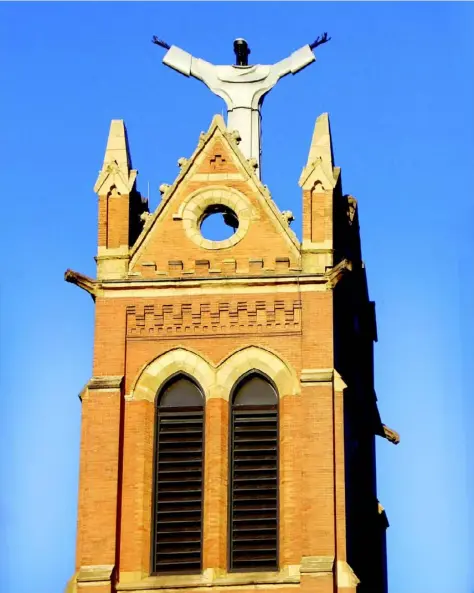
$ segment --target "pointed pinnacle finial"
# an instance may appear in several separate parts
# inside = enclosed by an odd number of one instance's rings
[[[118,164],[121,169],[126,167],[128,170],[132,168],[128,144],[127,133],[125,125],[123,120],[112,120],[111,122],[107,144],[104,159],[104,167],[108,164],[115,162]]]
[[[136,177],[136,171],[132,170],[131,158],[128,143],[127,131],[123,120],[112,120],[111,123],[104,157],[103,166],[93,190],[97,193],[104,193],[104,185],[108,180],[111,182],[106,185],[115,185],[120,193],[127,193],[132,187]],[[107,187],[107,191],[111,188]]]
[[[334,162],[331,133],[328,113],[323,113],[317,118],[314,130],[307,162],[300,177],[299,185],[305,189],[309,189],[317,181],[321,182],[321,187],[328,189],[335,186],[335,175]]]
[[[330,126],[328,113],[323,113],[317,118],[312,139],[308,160],[308,166],[314,163],[319,159],[321,159],[324,165],[332,171],[334,164],[334,162]]]

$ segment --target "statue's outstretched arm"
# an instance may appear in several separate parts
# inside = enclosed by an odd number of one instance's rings
[[[192,76],[204,82],[208,87],[212,88],[215,84],[217,79],[215,74],[213,65],[201,59],[195,58],[190,54],[174,45],[170,45],[154,36],[151,42],[168,50],[163,59],[163,63],[186,76]]]
[[[290,73],[295,74],[302,69],[311,63],[316,59],[309,45],[306,45],[294,52],[287,58],[278,62],[271,67],[271,72],[272,76],[276,76],[277,80],[282,77]]]
[[[311,63],[316,59],[313,53],[313,50],[320,45],[327,42],[332,38],[328,38],[327,32],[320,36],[318,36],[314,42],[305,46],[294,52],[287,58],[277,63],[272,66],[272,74],[278,78],[280,78],[290,73],[294,74]]]

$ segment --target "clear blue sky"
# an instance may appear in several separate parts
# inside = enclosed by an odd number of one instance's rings
[[[399,447],[378,440],[379,496],[391,523],[388,533],[390,593],[472,593],[474,589],[474,472],[472,439],[468,439],[474,416],[472,388],[474,280],[473,276],[474,48],[473,6],[469,3],[113,3],[0,3],[0,160],[2,167],[3,256],[1,302],[1,381],[2,413],[0,431],[0,592],[5,593],[60,593],[74,568],[80,415],[79,391],[90,377],[93,339],[93,302],[86,293],[62,281],[67,267],[93,276],[96,245],[96,198],[92,189],[101,166],[110,119],[123,118],[127,123],[135,168],[139,168],[139,187],[144,193],[150,182],[152,207],[157,206],[159,184],[172,182],[178,171],[176,159],[192,154],[201,133],[224,104],[197,81],[188,80],[161,65],[162,52],[149,42],[153,33],[210,61],[227,63],[233,59],[232,40],[240,35],[249,39],[253,62],[274,63],[327,30],[333,41],[319,49],[316,64],[280,82],[264,103],[264,179],[280,208],[294,211],[296,232],[300,235],[301,199],[297,180],[304,165],[316,115],[330,111],[337,166],[342,166],[344,189],[359,199],[364,254],[372,297],[377,303],[379,342],[376,346],[376,387],[383,421],[402,434]]]

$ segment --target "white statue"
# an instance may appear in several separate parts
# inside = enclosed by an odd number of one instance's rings
[[[279,79],[290,73],[294,74],[316,60],[312,50],[319,45],[329,40],[326,33],[322,37],[318,37],[312,44],[304,46],[285,59],[273,65],[248,65],[248,57],[250,50],[246,41],[242,39],[234,40],[234,50],[236,57],[236,65],[215,65],[201,59],[197,58],[175,46],[171,46],[154,37],[152,42],[168,50],[163,59],[164,64],[187,76],[192,76],[205,83],[211,91],[226,101],[228,116],[227,127],[230,131],[237,130],[241,138],[240,148],[246,157],[256,159],[258,176],[260,171],[261,143],[261,114],[260,110],[264,97],[275,85]]]

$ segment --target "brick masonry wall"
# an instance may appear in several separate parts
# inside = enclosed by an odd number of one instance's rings
[[[334,365],[333,295],[331,290],[298,291],[295,283],[292,292],[267,292],[191,294],[164,291],[162,297],[96,297],[94,376],[124,376],[123,391],[91,391],[83,401],[77,566],[115,564],[121,574],[144,578],[149,573],[153,478],[154,405],[151,401],[127,399],[142,369],[163,354],[176,347],[193,350],[215,366],[238,349],[256,345],[278,354],[300,376],[303,369],[332,369]],[[334,396],[332,383],[302,384],[300,396],[280,392],[280,498],[279,503],[280,523],[279,566],[299,565],[303,557],[318,556],[345,558],[342,394]],[[267,268],[284,275],[301,264],[298,252],[271,217],[251,181],[228,180],[220,183],[242,192],[256,212],[245,238],[228,250],[206,250],[187,239],[181,221],[172,219],[181,202],[189,193],[217,182],[195,180],[190,176],[171,200],[149,239],[144,243],[132,270],[139,271],[143,278],[156,277],[157,270],[173,275],[168,262],[180,259],[183,271],[195,269],[197,260],[209,260],[209,269],[218,268],[236,279],[242,271],[264,275]],[[227,570],[229,402],[219,397],[206,401],[205,424],[204,569]],[[124,196],[99,199],[99,246],[113,248],[123,245],[128,233],[128,197]],[[332,196],[304,191],[303,237],[317,242],[332,238]],[[210,148],[196,173],[203,175],[216,173],[231,174],[242,172],[222,138]],[[334,592],[334,576],[303,574],[298,588],[316,593]],[[206,266],[194,270],[206,288]],[[279,593],[291,593],[298,585],[280,585]],[[264,267],[250,266],[249,259],[262,258]],[[123,432],[120,436],[120,407],[124,406]],[[256,586],[234,587],[235,591],[255,590]],[[110,590],[99,585],[90,588],[97,593]],[[278,267],[276,258],[287,258],[288,264]],[[214,587],[215,593],[224,593],[224,587]],[[233,257],[234,267],[223,261]],[[260,584],[259,590],[265,592],[268,588]],[[153,261],[156,267],[142,266]]]

